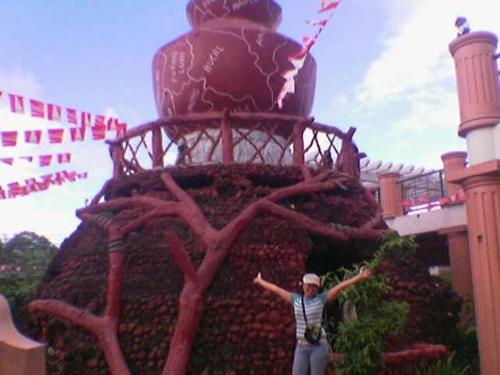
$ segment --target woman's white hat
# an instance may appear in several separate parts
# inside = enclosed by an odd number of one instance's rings
[[[317,286],[320,287],[320,280],[319,276],[313,273],[309,273],[304,275],[302,280],[304,284],[312,284]]]

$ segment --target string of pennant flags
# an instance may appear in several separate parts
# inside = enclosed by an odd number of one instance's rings
[[[58,143],[63,143],[65,132],[73,142],[85,141],[86,129],[90,128],[90,132],[93,140],[104,140],[106,136],[106,131],[115,131],[117,138],[125,133],[127,129],[127,124],[119,121],[117,118],[100,115],[95,115],[89,112],[81,111],[71,108],[64,108],[59,105],[46,103],[42,101],[34,99],[28,99],[23,96],[9,93],[8,95],[11,113],[28,115],[28,112],[25,105],[28,100],[31,117],[39,119],[44,119],[52,122],[63,123],[63,108],[66,115],[66,122],[73,125],[77,125],[79,127],[63,128],[56,128],[46,129],[48,142],[53,144]],[[0,131],[0,143],[2,147],[17,147],[19,132],[15,130],[9,131]],[[38,144],[42,142],[42,130],[28,130],[24,132],[24,139],[25,143]],[[4,92],[0,91],[0,101],[2,98]]]
[[[295,93],[295,78],[303,66],[310,51],[317,41],[322,32],[331,19],[334,13],[333,11],[338,7],[340,0],[321,0],[319,13],[323,13],[330,12],[327,18],[316,20],[307,20],[306,23],[317,28],[313,36],[303,36],[302,41],[302,49],[298,52],[288,58],[288,59],[293,66],[293,68],[286,71],[281,75],[285,80],[281,90],[277,97],[276,101],[280,110],[283,106],[283,102],[288,95]]]
[[[44,133],[50,144],[61,144],[65,139],[69,139],[73,142],[85,141],[86,131],[89,127],[93,140],[104,140],[108,131],[115,131],[117,136],[125,135],[128,125],[115,118],[98,115],[72,108],[64,108],[59,105],[8,93],[10,112],[23,115],[29,115],[36,119],[43,119],[55,123],[67,122],[73,126],[69,128],[53,128],[41,130],[24,130],[24,142],[28,144],[41,144]],[[332,17],[333,12],[338,6],[341,0],[321,0],[319,13],[331,12],[327,18],[315,21],[305,21],[311,26],[317,28],[313,36],[303,36],[302,41],[302,50],[288,58],[293,67],[282,74],[285,82],[277,98],[277,103],[280,109],[287,95],[295,93],[295,78],[303,66],[309,52]],[[5,188],[0,184],[0,200],[11,199],[47,190],[51,186],[88,178],[88,172],[60,171],[61,172],[50,173],[37,178],[29,178],[21,182],[14,182],[7,184]],[[47,155],[0,158],[0,162],[10,165],[14,164],[15,159],[21,159],[30,162],[38,158],[40,168],[50,165],[54,157],[60,164],[71,162],[71,153],[61,153],[54,155]],[[0,146],[5,147],[13,147],[17,146],[22,131],[10,130],[8,131],[0,131]],[[0,90],[0,102],[4,93]],[[69,138],[63,135],[68,134]]]
[[[108,131],[114,131],[117,137],[124,135],[127,130],[127,124],[114,117],[101,115],[53,104],[15,94],[0,92],[0,103],[4,97],[8,97],[8,106],[11,112],[16,114],[30,116],[35,119],[51,122],[50,128],[46,129],[24,130],[16,130],[12,129],[0,131],[0,147],[7,148],[19,146],[21,143],[34,145],[38,145],[42,143],[61,144],[68,141],[75,142],[80,142],[88,140],[105,140]],[[0,187],[0,200],[13,199],[48,190],[51,186],[63,184],[67,182],[74,182],[88,177],[88,172],[63,171],[46,174],[36,178],[29,178],[22,181],[12,182]],[[14,166],[19,162],[38,163],[38,167],[46,167],[56,163],[61,164],[70,163],[72,159],[72,154],[67,152],[60,153],[24,156],[0,157],[0,164]],[[70,127],[64,127],[65,123]]]
[[[16,182],[8,183],[5,188],[0,185],[0,200],[9,199],[13,199],[21,196],[25,196],[33,193],[45,191],[52,185],[61,185],[67,182],[74,182],[81,179],[87,179],[89,173],[85,172],[68,171],[64,170],[65,171],[60,171],[43,175],[37,178],[32,178],[26,179],[22,182]]]
[[[0,162],[8,165],[13,166],[16,160],[22,160],[27,162],[32,163],[33,161],[38,159],[39,166],[44,167],[49,166],[54,159],[60,164],[70,163],[71,159],[71,153],[59,153],[57,154],[47,154],[35,156],[30,156],[8,157],[0,158]]]
[[[32,117],[37,118],[44,119],[55,122],[64,122],[63,115],[63,107],[59,105],[46,103],[42,101],[34,99],[28,99],[23,96],[9,93],[8,94],[11,112],[19,114],[28,114],[25,105],[25,99],[29,100],[30,113]],[[104,115],[95,115],[89,112],[77,110],[73,108],[64,108],[66,115],[66,122],[75,125],[79,125],[83,127],[100,126],[107,126],[109,130],[114,130],[121,125],[122,126],[127,124],[121,123],[118,119],[111,117],[106,118]],[[0,101],[4,93],[0,90]]]
[[[41,130],[24,130],[24,139],[22,136],[23,132],[15,130],[11,131],[0,131],[0,143],[2,147],[13,147],[17,146],[20,140],[24,140],[24,143],[31,144],[38,144],[42,143],[42,135],[46,134],[44,138],[51,144],[63,144],[65,139],[69,139],[73,142],[81,142],[89,139],[86,136],[88,128],[82,127],[77,128],[61,128]],[[91,140],[104,140],[106,137],[106,126],[92,126],[90,128]],[[118,137],[124,135],[127,129],[125,124],[122,126],[115,128],[116,136]]]

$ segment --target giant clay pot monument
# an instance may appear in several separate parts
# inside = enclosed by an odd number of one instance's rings
[[[290,308],[251,283],[257,272],[287,289],[297,290],[297,282],[306,269],[323,273],[330,267],[348,266],[369,256],[385,226],[377,201],[359,182],[359,156],[353,140],[354,128],[346,132],[316,122],[308,116],[313,102],[316,64],[310,55],[296,78],[295,92],[287,97],[281,110],[275,103],[284,81],[281,74],[292,66],[287,58],[301,49],[299,44],[275,32],[281,18],[281,8],[273,0],[191,0],[186,9],[193,30],[160,48],[153,60],[153,83],[159,119],[129,130],[125,136],[109,142],[113,164],[113,175],[88,206],[76,212],[82,223],[65,242],[47,272],[35,301],[29,303],[38,336],[50,343],[50,374],[277,374],[290,374],[295,328]],[[321,171],[318,164],[325,151],[333,155],[334,167]]]

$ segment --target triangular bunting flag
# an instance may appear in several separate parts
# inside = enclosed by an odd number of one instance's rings
[[[43,191],[48,189],[51,183],[50,178],[49,180],[45,180],[41,182],[37,182],[37,185],[38,191]]]
[[[52,180],[52,184],[59,185],[61,185],[66,181],[64,176],[63,172],[56,172]]]
[[[21,96],[16,95],[12,94],[9,94],[10,104],[11,111],[14,113],[24,113],[24,98]]]
[[[32,117],[45,118],[45,104],[41,101],[30,99],[30,103],[31,113]]]
[[[68,163],[69,163],[71,158],[71,154],[69,153],[60,153],[62,154],[57,154],[57,159],[59,164]]]
[[[85,112],[81,112],[81,126],[84,127],[91,127],[92,117],[91,113]]]
[[[94,140],[101,140],[105,138],[106,129],[105,125],[101,125],[103,126],[94,126],[91,128],[93,141]]]
[[[61,107],[58,105],[52,104],[48,104],[47,107],[47,116],[48,120],[61,122]]]
[[[323,19],[321,20],[307,20],[306,23],[312,26],[313,26],[325,27],[329,20],[327,19]]]
[[[18,158],[25,160],[29,162],[32,162],[33,160],[33,156],[23,156]]]
[[[64,133],[64,129],[50,129],[48,130],[49,136],[49,143],[62,143],[63,133]]]
[[[23,196],[28,194],[28,192],[25,186],[21,186],[18,182],[14,182],[7,185],[8,187],[8,194],[9,198],[14,198],[19,195]]]
[[[42,167],[48,166],[51,164],[52,156],[53,155],[39,155],[39,166]]]
[[[70,128],[70,133],[72,142],[83,141],[85,137],[85,128],[81,127],[83,128]]]
[[[127,124],[125,123],[120,123],[116,125],[116,136],[119,137],[125,136],[127,131]]]
[[[118,123],[118,119],[110,117],[107,122],[107,129],[108,131],[115,130]]]
[[[5,191],[0,185],[0,199],[7,199],[7,196]]]
[[[95,115],[94,127],[95,126],[104,126],[106,125],[105,120],[105,116],[103,115]]]
[[[2,146],[7,147],[12,147],[17,145],[17,135],[18,135],[17,131],[3,131],[5,132],[1,132],[1,136]]]
[[[340,1],[341,0],[321,0],[321,4],[319,12],[323,12],[335,9],[339,5]]]
[[[66,110],[67,116],[67,121],[70,123],[74,124],[78,124],[77,114],[76,110],[71,108],[67,108]]]
[[[28,192],[30,193],[37,192],[40,190],[37,183],[35,178],[25,179],[25,186]]]
[[[70,181],[74,182],[76,179],[76,172],[72,171],[71,172],[67,171],[63,171],[63,174],[65,178],[69,181]]]
[[[29,130],[24,132],[25,140],[26,143],[39,144],[41,140],[41,136],[42,132],[39,130]]]
[[[14,158],[0,158],[0,162],[10,165],[13,165]]]
[[[52,173],[45,175],[41,176],[41,177],[43,181],[42,183],[45,184],[49,185],[52,184],[52,178],[53,174]]]

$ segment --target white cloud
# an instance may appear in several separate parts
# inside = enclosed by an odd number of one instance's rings
[[[500,13],[500,2],[496,0],[478,0],[474,2],[463,0],[408,0],[404,6],[393,9],[387,25],[383,26],[382,34],[390,33],[378,57],[369,64],[365,77],[355,89],[355,97],[350,114],[362,120],[362,129],[372,134],[374,157],[434,167],[441,167],[440,154],[448,151],[464,149],[466,144],[456,134],[459,122],[458,100],[455,85],[455,76],[453,60],[448,50],[448,45],[456,36],[454,25],[455,18],[459,15],[467,17],[472,30],[488,30],[496,33],[500,32],[498,17]],[[381,141],[380,132],[372,132],[372,128],[384,129],[383,146],[377,144]],[[393,5],[393,0],[388,0],[384,3],[389,7]]]
[[[500,2],[496,0],[477,0],[473,2],[466,0],[409,0],[404,10],[410,12],[393,36],[387,39],[385,46],[378,59],[374,60],[370,65],[363,81],[357,88],[359,102],[364,105],[378,105],[400,100],[402,95],[423,88],[429,89],[445,80],[454,79],[453,61],[448,51],[448,45],[456,35],[456,31],[453,26],[457,15],[467,16],[473,30],[482,29],[488,29],[495,32],[499,30],[498,17],[500,10]],[[393,10],[392,19],[400,19],[401,6]],[[386,2],[388,7],[392,2]],[[391,23],[391,28],[396,27]]]
[[[410,103],[409,109],[407,114],[393,123],[392,133],[401,136],[410,132],[421,134],[431,129],[446,128],[450,130],[450,135],[454,134],[459,124],[459,111],[456,93],[452,92],[446,91],[439,87],[434,87],[432,91],[421,91],[414,93],[407,98]]]
[[[25,71],[19,68],[11,70],[0,70],[0,91],[8,88],[10,92],[14,94],[27,96],[37,98],[42,96],[42,88],[31,73]]]
[[[443,74],[448,76],[452,74],[452,61],[448,56],[446,47],[450,39],[448,31],[453,22],[445,18],[435,6],[435,2],[424,1],[414,9],[412,17],[402,27],[397,35],[387,40],[385,50],[381,53],[379,58],[372,62],[362,83],[358,88],[358,98],[360,103],[376,105],[382,103],[391,102],[399,99],[401,94],[432,83],[443,78]]]

